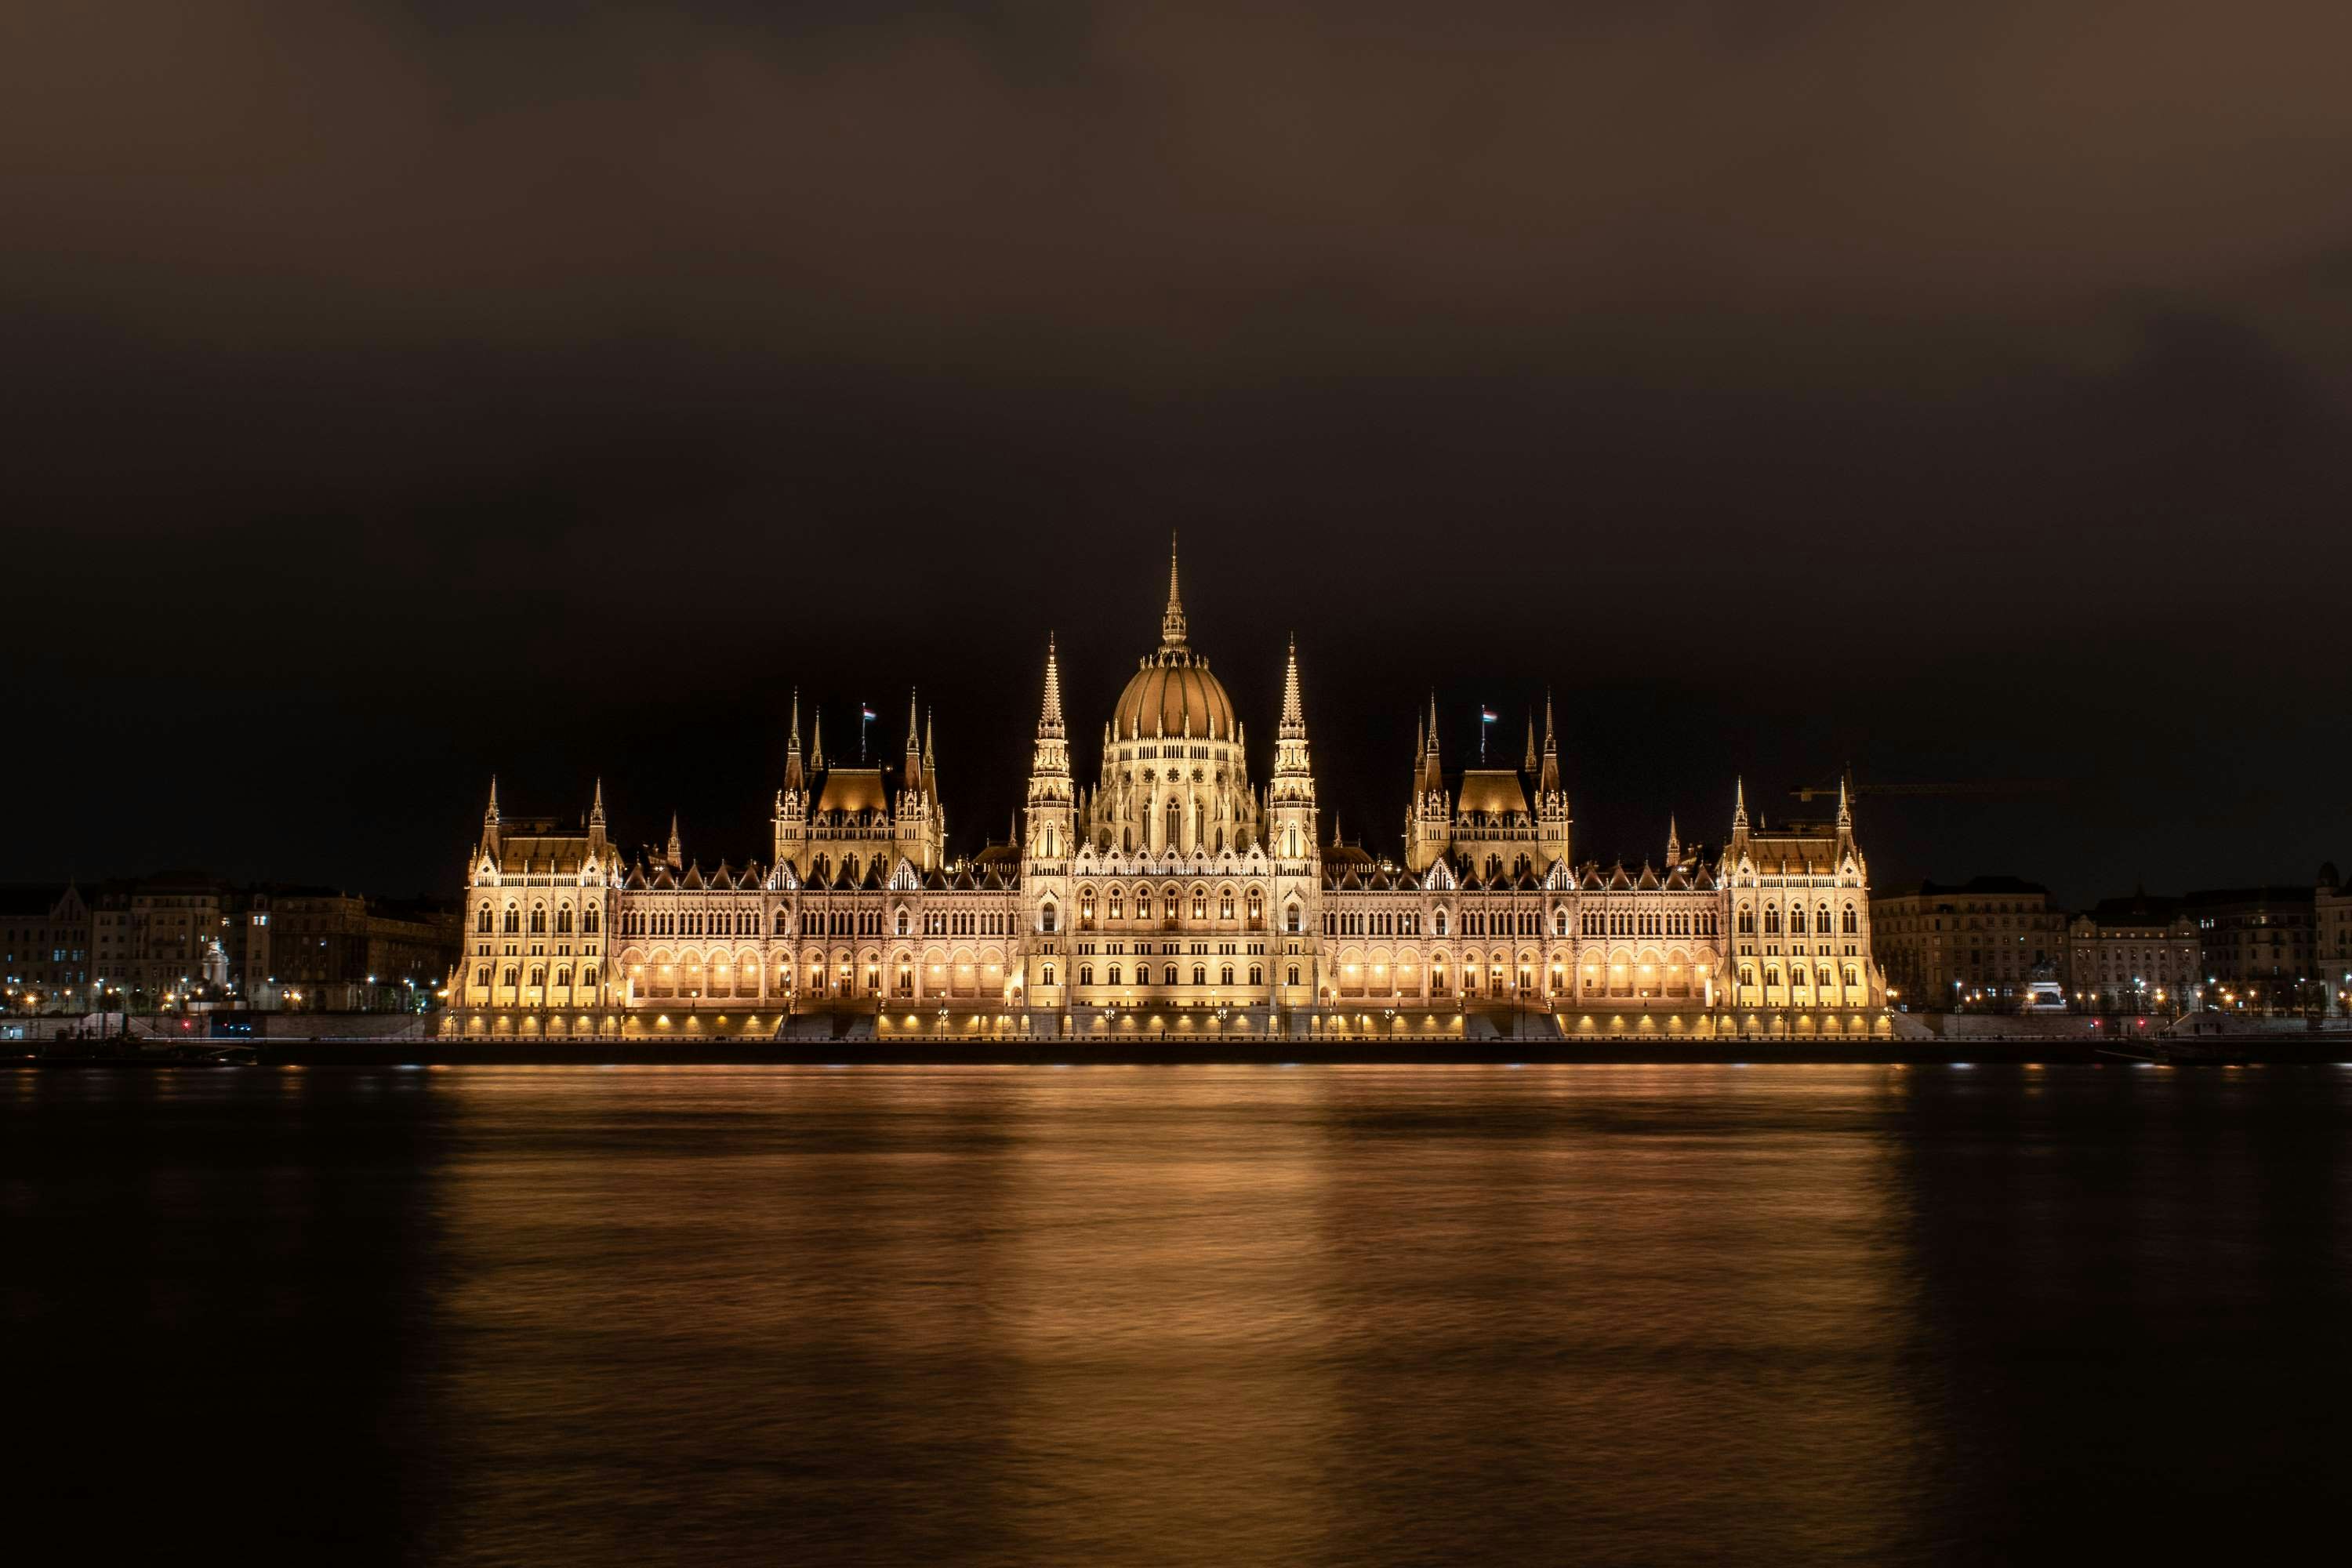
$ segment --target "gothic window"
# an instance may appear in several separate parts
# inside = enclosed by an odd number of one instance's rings
[[[1789,931],[1791,935],[1803,935],[1806,931],[1806,914],[1801,904],[1791,907],[1789,915]],[[1771,914],[1768,911],[1768,931],[1770,928]]]
[[[504,972],[503,984],[506,988],[512,989],[517,985],[519,971],[517,966],[508,965]]]
[[[1489,854],[1486,863],[1486,875],[1490,879],[1500,874],[1502,862],[1498,855]]]
[[[1179,982],[1179,973],[1177,965],[1171,963],[1164,966],[1165,984],[1171,986],[1176,985]]]
[[[479,988],[488,988],[490,984],[491,970],[489,965],[481,965],[478,967],[475,978],[475,985]]]
[[[1049,962],[1043,964],[1041,968],[1041,982],[1043,985],[1050,986],[1055,984],[1055,969],[1054,964]]]
[[[493,914],[491,907],[488,904],[484,904],[478,913],[477,929],[479,933],[488,934],[493,931]]]
[[[1192,969],[1192,984],[1197,986],[1207,984],[1207,970],[1205,965],[1200,964],[1195,964]]]
[[[1115,963],[1108,966],[1108,983],[1110,986],[1117,987],[1122,984],[1122,969],[1120,965]]]
[[[1844,906],[1843,915],[1843,931],[1845,935],[1858,934],[1857,915],[1855,906],[1849,902]]]
[[[1110,890],[1108,903],[1108,918],[1117,921],[1124,918],[1124,905],[1123,895],[1120,889],[1115,888]]]
[[[1220,985],[1230,986],[1234,984],[1234,970],[1233,964],[1221,965]]]
[[[1254,964],[1249,967],[1248,977],[1248,984],[1253,986],[1257,986],[1263,984],[1263,965]]]
[[[1300,906],[1293,901],[1286,907],[1286,931],[1290,934],[1300,934],[1302,930],[1302,915]]]
[[[1248,919],[1254,927],[1263,920],[1263,896],[1257,889],[1252,889],[1247,896],[1246,910]]]
[[[1833,986],[1834,979],[1832,968],[1827,965],[1821,965],[1818,970],[1818,981],[1821,987],[1826,989]]]
[[[1080,986],[1089,987],[1095,984],[1094,970],[1092,964],[1081,964],[1077,982]]]
[[[1196,888],[1192,893],[1192,918],[1196,921],[1204,921],[1207,917],[1207,902],[1205,889]]]
[[[1765,973],[1765,982],[1768,986],[1778,987],[1781,983],[1780,970],[1778,965],[1768,965]]]
[[[1849,988],[1860,985],[1858,967],[1849,963],[1844,968],[1844,983]]]
[[[1441,909],[1436,911],[1434,921],[1434,935],[1443,938],[1448,934],[1446,911]]]
[[[1743,963],[1740,968],[1740,985],[1753,987],[1756,984],[1756,971],[1752,964]]]
[[[1165,816],[1166,828],[1165,847],[1172,849],[1180,847],[1182,825],[1181,803],[1172,796],[1167,802]]]
[[[557,968],[555,984],[558,988],[568,988],[572,983],[572,972],[568,966]]]
[[[1222,889],[1220,900],[1219,919],[1227,921],[1234,920],[1235,913],[1235,898],[1233,889]]]
[[[585,933],[597,933],[601,928],[600,913],[597,908],[592,905],[583,911],[582,930]]]
[[[910,935],[910,913],[902,906],[895,913],[895,934],[901,937]]]
[[[1294,987],[1299,984],[1299,967],[1295,964],[1286,965],[1286,984]]]
[[[505,934],[519,934],[520,915],[518,907],[509,903],[504,911],[503,931]]]
[[[1777,907],[1767,907],[1765,913],[1765,935],[1778,935],[1780,931],[1780,916]]]
[[[1569,933],[1569,913],[1564,908],[1555,911],[1554,934],[1559,937],[1566,937]]]
[[[1755,925],[1753,910],[1749,907],[1742,905],[1738,911],[1737,927],[1738,933],[1742,935],[1755,935]]]
[[[1040,928],[1043,932],[1053,933],[1056,928],[1056,912],[1054,904],[1049,900],[1041,905],[1040,915]]]

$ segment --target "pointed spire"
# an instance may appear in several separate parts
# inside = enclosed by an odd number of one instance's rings
[[[488,797],[485,816],[486,826],[495,827],[499,820],[499,810],[497,794],[497,777],[494,773],[490,781]]]
[[[906,749],[908,753],[920,753],[918,699],[916,689],[910,687],[909,702],[909,724],[907,737]]]
[[[667,846],[666,859],[674,869],[682,868],[682,855],[677,814],[674,811],[672,823]]]
[[[1746,833],[1748,828],[1748,819],[1744,796],[1744,778],[1736,778],[1735,810],[1733,827],[1735,834]]]
[[[1439,751],[1439,724],[1435,694],[1433,686],[1430,693],[1426,751],[1433,755]]]
[[[783,791],[797,794],[806,790],[806,775],[803,769],[799,730],[799,710],[797,688],[794,687],[792,697],[790,727],[788,736]]]
[[[1181,648],[1186,643],[1186,620],[1180,596],[1176,535],[1171,530],[1169,596],[1162,621],[1162,644],[1166,648]]]
[[[1057,657],[1054,635],[1049,632],[1048,651],[1038,735],[1040,739],[1059,738],[1064,734],[1064,718],[1059,687]]]
[[[1669,868],[1678,864],[1682,858],[1681,844],[1675,816],[1670,812],[1669,829],[1666,850],[1666,861]]]
[[[1852,827],[1852,819],[1850,808],[1848,778],[1842,774],[1840,783],[1837,826],[1842,831],[1850,831]]]
[[[812,772],[821,771],[825,766],[822,746],[822,710],[820,706],[814,712],[809,767]]]
[[[1553,716],[1551,693],[1548,687],[1545,706],[1545,720],[1541,765],[1537,786],[1539,796],[1559,795],[1562,789],[1559,770],[1557,739]]]
[[[1524,772],[1533,773],[1537,769],[1537,750],[1535,731],[1531,710],[1527,716]]]
[[[603,826],[605,820],[605,814],[601,787],[601,775],[595,781],[589,820],[592,826]]]
[[[1283,704],[1280,719],[1280,739],[1304,738],[1305,725],[1295,634],[1289,640]]]

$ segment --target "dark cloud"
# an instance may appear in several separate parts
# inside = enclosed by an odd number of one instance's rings
[[[2301,875],[2340,839],[2347,426],[2352,394],[2350,97],[2336,83],[2352,14],[2318,5],[1257,6],[222,4],[21,7],[0,22],[0,327],[26,733],[104,742],[105,779],[16,777],[11,805],[53,826],[16,857],[25,874],[180,858],[399,887],[439,878],[490,765],[566,790],[596,767],[647,813],[682,797],[730,854],[756,849],[784,689],[796,681],[845,701],[923,679],[951,708],[961,827],[992,826],[1011,801],[1044,626],[1097,662],[1073,693],[1100,706],[1153,620],[1159,540],[1181,524],[1200,576],[1195,619],[1248,710],[1292,626],[1318,655],[1327,772],[1352,830],[1391,832],[1414,694],[1531,701],[1549,678],[1576,716],[1588,843],[1640,851],[1668,805],[1708,820],[1735,767],[1788,784],[1825,773],[2063,776],[2069,795],[1882,817],[1882,869],[2042,873],[2084,897],[2116,884]],[[215,759],[160,791],[145,773]]]

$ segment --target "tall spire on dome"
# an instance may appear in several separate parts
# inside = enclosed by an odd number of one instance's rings
[[[1185,646],[1187,634],[1186,618],[1181,603],[1176,536],[1171,530],[1169,596],[1162,621],[1162,642],[1164,647],[1180,648]]]

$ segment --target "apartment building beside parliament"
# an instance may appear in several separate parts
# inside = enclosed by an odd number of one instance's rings
[[[1550,708],[1519,767],[1446,767],[1433,699],[1407,771],[1402,863],[1323,838],[1298,651],[1290,650],[1268,779],[1253,784],[1245,721],[1188,636],[1173,554],[1160,630],[1102,725],[1093,784],[1079,784],[1054,647],[1048,638],[1020,840],[951,859],[935,751],[912,706],[898,766],[834,762],[814,722],[804,752],[794,697],[768,845],[740,861],[688,859],[675,820],[666,843],[631,853],[611,834],[599,785],[576,826],[503,816],[494,784],[467,879],[465,955],[451,976],[446,1027],[467,1035],[883,1033],[1175,1034],[1885,1032],[1885,987],[1872,956],[1867,868],[1843,797],[1834,823],[1767,828],[1734,784],[1728,837],[1717,850],[1684,843],[1669,822],[1660,860],[1634,865],[1579,861]]]

